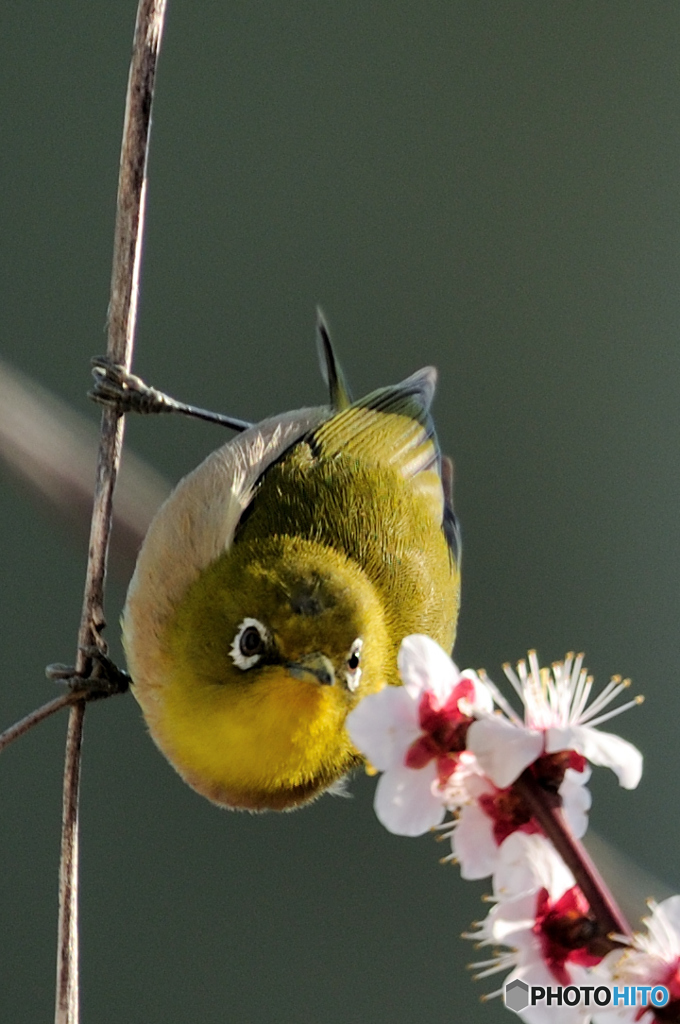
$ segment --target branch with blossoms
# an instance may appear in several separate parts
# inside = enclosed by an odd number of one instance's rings
[[[451,845],[451,853],[442,860],[457,862],[463,879],[492,878],[493,909],[463,937],[493,948],[493,955],[472,965],[478,979],[505,972],[503,984],[484,998],[505,994],[506,1004],[530,1024],[604,1024],[622,1022],[680,1021],[680,895],[652,906],[645,933],[634,934],[580,841],[587,829],[591,797],[587,787],[592,765],[611,768],[623,788],[634,789],[642,776],[642,755],[631,743],[598,727],[641,701],[639,697],[611,707],[631,682],[615,676],[592,701],[593,680],[583,666],[583,656],[570,654],[550,669],[540,667],[534,651],[514,669],[503,668],[522,710],[520,715],[484,672],[461,671],[429,637],[416,635],[404,639],[398,661],[404,687],[388,687],[363,699],[347,720],[352,741],[380,774],[373,803],[378,819],[390,832],[414,837],[436,828]],[[537,999],[520,1008],[507,995],[519,988]]]

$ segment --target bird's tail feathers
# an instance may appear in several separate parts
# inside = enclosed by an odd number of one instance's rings
[[[321,308],[317,305],[317,347],[322,377],[329,389],[331,407],[336,412],[342,411],[350,406],[352,402],[351,394],[344,373],[335,353],[331,340],[328,326]]]

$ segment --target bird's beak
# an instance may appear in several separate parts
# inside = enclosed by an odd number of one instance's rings
[[[291,674],[297,678],[303,678],[312,674],[321,685],[333,685],[335,681],[335,672],[331,662],[323,653],[315,652],[303,657],[298,662],[286,662],[286,666]]]

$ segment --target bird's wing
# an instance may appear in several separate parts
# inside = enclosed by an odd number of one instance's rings
[[[452,469],[450,463],[443,465],[433,423],[429,412],[436,385],[436,370],[432,367],[425,367],[398,384],[377,390],[326,420],[308,434],[309,444],[327,457],[342,452],[360,460],[392,465],[412,486],[428,497],[436,521],[441,524],[454,557],[458,559],[460,551],[460,538],[457,520],[453,511],[451,495]]]

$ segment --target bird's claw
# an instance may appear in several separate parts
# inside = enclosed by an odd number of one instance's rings
[[[86,674],[79,673],[75,667],[61,664],[52,664],[47,666],[45,671],[48,678],[68,685],[73,692],[81,692],[84,700],[94,700],[126,692],[132,679],[127,672],[121,669],[102,651],[96,646],[81,648],[87,659]]]
[[[173,400],[156,389],[149,386],[139,377],[126,370],[124,366],[114,362],[104,356],[95,356],[91,361],[94,385],[87,395],[94,401],[109,408],[114,408],[120,413],[135,412],[145,414],[173,411]]]

